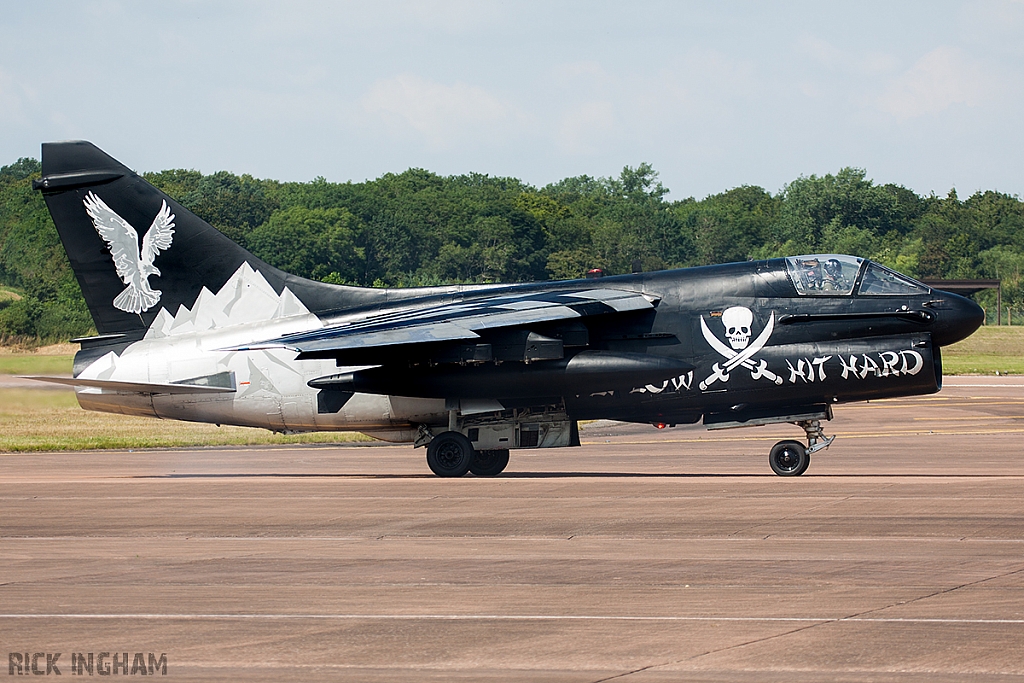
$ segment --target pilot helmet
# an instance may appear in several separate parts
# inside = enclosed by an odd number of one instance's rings
[[[825,262],[824,269],[825,271],[830,277],[838,279],[842,276],[842,263],[837,259],[832,258]]]

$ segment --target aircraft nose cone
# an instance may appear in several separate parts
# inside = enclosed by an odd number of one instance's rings
[[[971,299],[948,292],[937,292],[941,300],[931,308],[936,315],[936,323],[932,331],[933,342],[938,346],[946,346],[966,338],[981,326],[984,321],[985,313],[983,309]]]

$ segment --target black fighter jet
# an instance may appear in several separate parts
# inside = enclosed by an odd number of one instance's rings
[[[938,392],[942,382],[940,348],[967,337],[982,323],[983,310],[967,298],[936,290],[878,264],[852,256],[824,254],[579,280],[508,285],[383,289],[337,286],[298,278],[264,263],[92,144],[80,141],[43,144],[42,177],[34,186],[43,193],[98,330],[98,336],[80,339],[73,378],[40,378],[74,385],[83,408],[166,418],[264,427],[275,431],[356,430],[381,439],[426,446],[428,466],[439,476],[494,475],[505,469],[510,449],[579,446],[578,420],[607,419],[667,426],[702,422],[710,429],[793,422],[804,430],[808,444],[786,439],[770,450],[769,463],[779,476],[802,475],[812,454],[832,443],[821,427],[839,403]]]

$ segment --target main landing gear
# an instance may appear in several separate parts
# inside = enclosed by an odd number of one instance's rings
[[[446,431],[434,437],[427,446],[427,464],[435,474],[442,477],[460,477],[471,471],[476,476],[495,476],[504,470],[509,461],[509,450],[475,450],[467,437],[457,431]]]
[[[473,474],[479,476],[494,476],[502,472],[509,462],[509,449],[497,449],[495,450],[483,450],[475,451],[475,455],[470,464],[469,471]]]
[[[834,441],[835,437],[825,437],[819,420],[807,420],[794,423],[803,428],[806,434],[808,442],[807,448],[797,440],[786,440],[778,442],[771,450],[769,456],[769,462],[772,469],[778,476],[798,476],[803,474],[809,466],[811,454],[827,448]]]

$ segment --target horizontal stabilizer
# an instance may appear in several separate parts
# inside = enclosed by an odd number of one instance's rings
[[[89,387],[126,393],[149,394],[199,394],[232,393],[236,391],[233,387],[206,386],[174,383],[166,384],[134,382],[114,380],[90,379],[66,377],[26,376],[21,378],[79,387]]]

